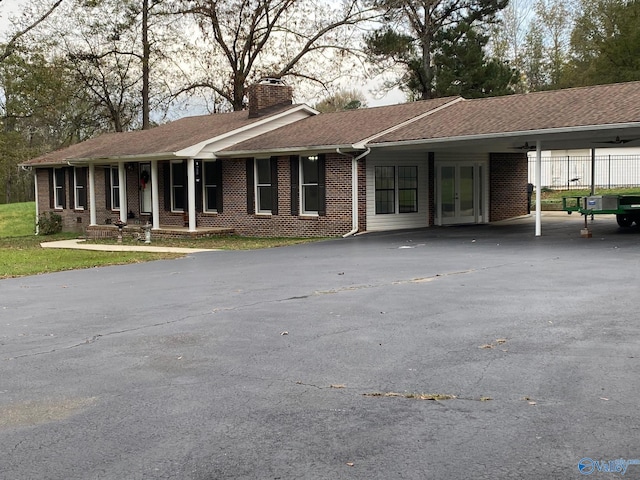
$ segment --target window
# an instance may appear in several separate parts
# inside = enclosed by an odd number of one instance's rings
[[[120,197],[119,174],[119,170],[117,166],[112,166],[110,169],[110,173],[111,187],[110,191],[111,199],[111,206],[112,210],[116,211],[120,211]]]
[[[375,167],[375,204],[376,214],[414,213],[418,211],[418,173],[417,166],[383,166],[379,167]]]
[[[203,190],[204,210],[205,212],[214,213],[218,212],[219,207],[218,202],[218,189],[220,188],[219,167],[218,162],[208,162],[204,161],[204,177]]]
[[[62,168],[55,168],[53,174],[53,180],[54,198],[53,207],[56,209],[65,209],[65,170]]]
[[[414,213],[418,211],[417,194],[418,190],[417,167],[413,166],[406,167],[400,166],[398,169],[398,183],[399,213]]]
[[[79,210],[85,209],[87,206],[87,168],[80,168],[76,167],[74,170],[74,209]]]
[[[172,162],[171,164],[171,210],[175,212],[185,212],[186,179],[186,171],[184,162]]]
[[[271,163],[271,159],[255,159],[256,197],[256,212],[271,214],[273,206]]]
[[[319,208],[319,164],[317,155],[308,157],[302,157],[300,161],[301,200],[302,210],[302,214],[318,214]]]
[[[375,196],[376,214],[389,214],[395,213],[395,167],[375,167]]]

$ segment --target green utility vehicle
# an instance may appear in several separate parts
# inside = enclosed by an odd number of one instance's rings
[[[615,214],[618,225],[622,227],[630,227],[634,222],[640,227],[640,196],[634,195],[599,195],[597,196],[575,196],[563,197],[562,209],[570,214],[574,212],[578,212],[582,215],[611,214]]]

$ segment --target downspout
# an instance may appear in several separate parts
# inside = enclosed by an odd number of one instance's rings
[[[352,160],[352,230],[342,236],[344,239],[357,233],[359,228],[358,203],[358,160],[364,157],[370,153],[371,149],[367,147],[366,151],[355,157],[351,155],[341,152],[339,147],[336,149],[336,153],[347,156],[351,156]]]

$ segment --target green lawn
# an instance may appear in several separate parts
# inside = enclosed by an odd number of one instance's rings
[[[162,259],[174,259],[183,256],[179,254],[135,252],[107,252],[83,250],[51,249],[42,249],[40,242],[77,238],[77,234],[67,233],[45,236],[34,235],[35,211],[35,203],[31,203],[0,205],[0,279],[60,271],[111,265],[138,263]],[[318,239],[267,238],[256,238],[232,236],[222,236],[191,240],[153,240],[154,246],[175,246],[220,249],[254,249],[275,247],[313,241]],[[106,239],[103,243],[110,242]]]

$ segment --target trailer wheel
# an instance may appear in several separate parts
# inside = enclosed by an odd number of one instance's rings
[[[629,216],[630,215],[622,214],[617,214],[616,217],[617,222],[620,227],[629,227],[633,224],[634,220],[634,218]]]

